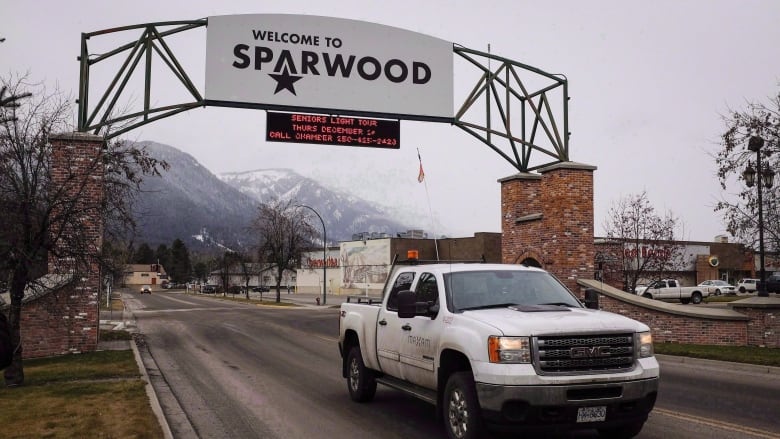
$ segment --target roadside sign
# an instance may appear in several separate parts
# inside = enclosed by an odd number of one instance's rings
[[[400,149],[400,121],[395,120],[334,116],[311,114],[271,112],[267,111],[266,136],[266,141],[302,143],[353,146],[396,149]]]

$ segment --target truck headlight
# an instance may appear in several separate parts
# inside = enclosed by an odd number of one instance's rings
[[[641,358],[652,357],[654,354],[652,336],[651,332],[642,332],[638,334],[639,346],[639,357]]]
[[[490,336],[488,340],[489,360],[492,363],[531,363],[531,357],[529,337],[510,337]]]

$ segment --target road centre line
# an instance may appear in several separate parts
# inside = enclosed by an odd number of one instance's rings
[[[741,425],[724,422],[701,417],[689,414],[681,414],[678,412],[656,407],[654,408],[652,413],[656,413],[685,421],[693,421],[708,426],[727,430],[739,433],[746,433],[756,437],[768,439],[780,439],[780,435],[767,431],[753,428]]]

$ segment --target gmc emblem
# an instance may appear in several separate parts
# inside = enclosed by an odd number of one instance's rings
[[[593,347],[574,347],[570,349],[570,358],[585,358],[606,357],[610,356],[610,346],[595,346]]]

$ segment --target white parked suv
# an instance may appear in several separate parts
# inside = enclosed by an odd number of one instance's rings
[[[737,284],[736,288],[739,293],[755,292],[759,279],[746,278],[740,280]]]

